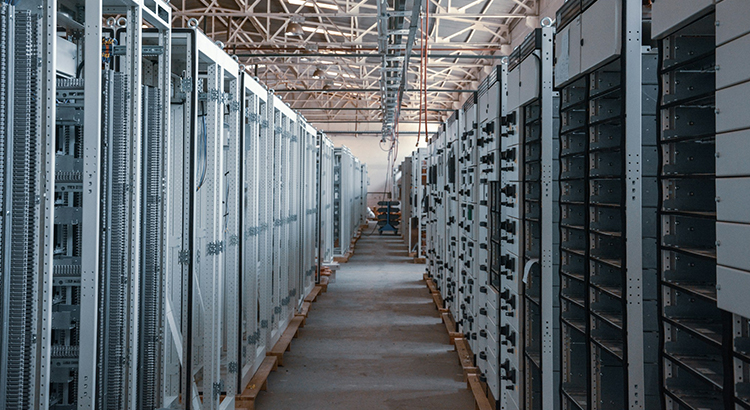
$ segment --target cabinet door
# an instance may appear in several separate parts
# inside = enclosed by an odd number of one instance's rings
[[[750,92],[750,83],[745,83],[725,89],[716,92],[716,132],[721,133],[750,128],[750,117],[747,116],[746,104],[748,96]]]
[[[519,105],[524,105],[539,96],[540,68],[540,61],[538,57],[531,55],[524,60],[518,68],[520,72],[520,82]]]
[[[522,66],[520,65],[508,73],[507,77],[508,87],[507,104],[508,112],[516,109],[520,104],[520,93],[521,71]]]
[[[576,76],[581,72],[580,67],[581,17],[579,16],[559,32],[555,37],[555,67],[554,74],[556,86],[560,86]]]
[[[744,55],[746,51],[750,49],[750,33],[741,37],[735,39],[716,48],[716,65],[718,69],[715,74],[716,84],[716,89],[720,89],[745,82],[750,80],[750,71],[747,66],[747,61],[742,58],[738,58],[738,56]],[[749,5],[750,1],[745,0]]]
[[[736,269],[740,269],[746,271],[750,271],[750,253],[747,252],[747,239],[750,235],[750,225],[735,223],[717,222],[716,227],[717,255],[717,260],[718,264]]]
[[[679,28],[692,20],[714,4],[714,0],[673,0],[653,2],[652,10],[652,38],[659,39]]]
[[[716,178],[716,197],[720,199],[716,202],[717,212],[717,218],[719,221],[732,222],[744,224],[750,224],[750,209],[747,205],[750,200],[750,178],[745,177],[739,178]],[[743,246],[748,245],[745,239]],[[747,252],[739,252],[743,255]]]
[[[559,86],[564,83],[569,79],[569,63],[570,57],[569,53],[570,33],[570,25],[569,25],[559,31],[555,36],[555,44],[554,48],[555,60],[554,75],[555,85]]]
[[[581,20],[581,53],[580,57],[581,63],[581,72],[585,72],[620,54],[621,46],[622,7],[620,1],[598,1],[583,13]]]
[[[747,18],[750,14],[750,2],[746,0],[723,0],[716,5],[716,44],[723,44],[743,35],[750,33],[750,25],[747,24]]]
[[[747,161],[746,155],[750,147],[750,130],[743,130],[733,132],[720,134],[716,136],[716,175],[720,177],[726,177],[750,175],[750,161]]]

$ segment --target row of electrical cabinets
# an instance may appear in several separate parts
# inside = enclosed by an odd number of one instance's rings
[[[427,148],[419,148],[406,157],[399,167],[400,172],[394,175],[394,187],[398,188],[398,196],[400,200],[402,225],[401,234],[408,246],[409,251],[414,257],[421,258],[425,256],[427,232],[426,218],[427,214],[427,183],[429,175],[428,162],[428,153]]]
[[[362,225],[367,223],[367,207],[366,202],[369,179],[367,172],[367,165],[363,163],[354,155],[347,146],[334,148],[333,195],[334,206],[333,219],[334,252],[336,256],[343,256],[350,250],[352,238],[356,235],[358,230]]]
[[[749,78],[741,57],[748,49],[749,30],[740,17],[750,13],[747,2],[734,0],[642,1],[571,0],[560,7],[555,20],[547,19],[480,86],[478,92],[447,120],[429,142],[428,270],[475,355],[475,362],[498,409],[750,409],[747,381],[750,358],[747,342],[750,311],[742,297],[750,288],[750,269],[742,239],[750,221],[741,205],[748,174],[743,157],[749,123],[741,111]]]
[[[0,134],[0,267],[0,317],[0,407],[7,409],[214,409],[231,407],[314,284],[319,266],[333,260],[334,147],[331,141],[246,72],[245,68],[197,29],[194,20],[187,29],[170,29],[170,5],[159,1],[76,2],[35,1],[0,5]],[[362,201],[341,204],[354,221],[363,218]]]

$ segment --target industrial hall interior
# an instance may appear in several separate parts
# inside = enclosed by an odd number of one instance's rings
[[[750,410],[750,0],[0,0],[0,410]]]

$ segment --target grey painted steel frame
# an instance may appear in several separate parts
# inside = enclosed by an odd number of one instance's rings
[[[623,288],[623,293],[628,295],[626,311],[627,323],[626,336],[628,379],[627,377],[628,409],[644,409],[645,394],[643,321],[643,303],[642,298],[643,288],[642,199],[642,98],[641,94],[642,80],[642,2],[638,0],[624,0],[623,53],[625,73],[625,84],[623,88],[625,95],[625,153],[627,161],[626,170],[625,209],[627,225],[625,229],[626,245],[626,279],[627,293]]]
[[[83,218],[81,230],[87,234],[82,235],[81,264],[81,291],[79,340],[90,341],[94,347],[98,343],[98,321],[99,255],[100,221],[98,217]],[[100,215],[100,195],[101,137],[101,118],[97,115],[85,115],[83,134],[84,141],[82,206],[84,214],[93,215]],[[79,409],[89,409],[95,406],[95,383],[97,371],[97,349],[86,349],[79,352],[79,364],[77,400]],[[99,61],[101,57],[102,19],[102,5],[100,1],[89,3],[85,9],[85,18],[87,29],[84,35],[84,59],[90,61]],[[84,67],[84,75],[87,80],[84,84],[84,112],[93,113],[101,112],[101,67],[97,64],[90,64]]]
[[[542,409],[556,409],[560,401],[555,399],[558,391],[555,381],[554,367],[556,362],[554,328],[554,307],[556,295],[554,293],[554,253],[553,249],[554,227],[553,210],[555,198],[553,185],[554,177],[554,170],[553,159],[555,155],[553,140],[555,131],[553,127],[554,102],[553,81],[553,39],[555,30],[551,27],[542,27],[541,67],[541,109],[542,117],[541,150],[542,169],[541,180],[542,189],[541,218],[543,222],[541,226],[541,261],[542,293],[541,297],[542,323]]]
[[[47,137],[44,146],[45,158],[41,161],[43,169],[40,175],[44,176],[40,187],[42,194],[42,206],[40,216],[43,220],[42,233],[42,238],[52,238],[54,234],[54,202],[56,149],[54,139],[50,137],[56,134],[56,73],[57,55],[56,51],[57,35],[56,31],[57,23],[57,0],[45,0],[42,6],[45,10],[42,27],[45,27],[42,52],[47,57],[43,60],[44,90],[42,97],[45,102],[45,111],[47,115],[42,116],[44,132]],[[38,310],[39,318],[37,324],[38,334],[42,335],[42,341],[38,347],[37,379],[35,383],[35,395],[38,399],[36,405],[42,409],[49,408],[49,395],[51,348],[50,338],[52,323],[52,312],[54,256],[54,247],[51,240],[44,240],[42,247],[41,273],[39,306]]]
[[[163,48],[163,53],[159,58],[158,73],[156,74],[158,87],[161,95],[162,111],[159,134],[163,136],[163,141],[159,155],[160,159],[159,175],[161,180],[165,180],[167,172],[169,136],[171,132],[170,106],[171,102],[171,28],[168,24],[159,25],[159,20],[145,9],[141,9],[145,19],[158,29],[158,33],[142,33],[142,38],[156,37],[158,44]],[[160,206],[159,212],[161,217],[158,227],[153,227],[148,229],[159,229],[159,267],[167,266],[166,229],[167,212],[166,201],[167,194],[166,187],[162,185],[159,202]],[[167,275],[162,267],[159,279],[159,317],[161,332],[161,340],[165,340],[165,335],[168,326],[166,318],[167,312],[166,296],[168,291],[167,284]],[[155,370],[157,386],[153,386],[157,393],[155,399],[157,403],[163,402],[163,383],[164,361],[159,359],[160,363]],[[164,356],[164,345],[161,344],[156,355],[157,359]]]

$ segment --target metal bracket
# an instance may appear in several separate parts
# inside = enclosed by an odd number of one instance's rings
[[[155,56],[164,54],[164,46],[143,46],[142,51],[141,50],[143,56]],[[114,45],[112,49],[111,55],[116,56],[122,56],[126,55],[127,50],[127,46],[123,45]]]
[[[228,246],[237,246],[239,243],[239,239],[238,235],[230,235]]]
[[[236,373],[238,369],[238,365],[237,362],[229,362],[227,368],[228,366],[228,372],[231,373]]]
[[[261,328],[268,328],[268,320],[262,320],[260,324],[261,324]]]
[[[224,389],[224,382],[222,378],[218,383],[213,383],[213,392],[214,398],[218,398],[221,394],[221,393]]]
[[[207,244],[207,254],[210,255],[217,255],[224,251],[224,242],[222,241],[218,241],[216,242],[211,242]]]
[[[189,263],[190,259],[189,250],[180,250],[178,254],[178,260],[179,264],[183,264],[184,265]]]
[[[193,90],[193,82],[191,77],[185,77],[187,78],[182,78],[180,81],[180,88],[181,92],[186,93],[191,93]]]

